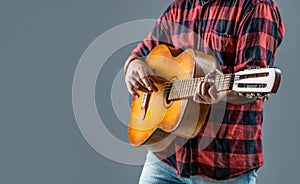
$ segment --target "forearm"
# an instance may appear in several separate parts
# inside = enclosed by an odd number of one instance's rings
[[[256,97],[248,98],[243,96],[239,96],[237,93],[237,92],[231,90],[227,92],[227,95],[225,101],[232,104],[239,105],[250,103],[252,103],[257,99]]]

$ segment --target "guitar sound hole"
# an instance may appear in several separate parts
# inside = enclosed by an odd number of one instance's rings
[[[164,95],[165,101],[164,99],[165,103],[165,106],[166,108],[170,106],[172,104],[172,100],[169,100],[170,90],[172,86],[172,83],[170,83],[166,86]]]
[[[166,102],[168,106],[172,101],[168,99],[169,95],[169,92],[166,97]]]

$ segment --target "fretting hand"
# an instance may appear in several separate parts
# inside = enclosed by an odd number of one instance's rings
[[[206,75],[204,80],[199,83],[196,89],[196,91],[194,95],[193,100],[198,103],[208,104],[212,104],[217,103],[222,100],[226,97],[226,92],[224,91],[218,92],[216,87],[214,83],[210,81],[216,76],[223,76],[223,75],[220,71],[216,70],[213,70]]]

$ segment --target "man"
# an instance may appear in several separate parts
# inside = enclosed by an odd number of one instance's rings
[[[282,41],[284,34],[284,27],[276,3],[272,0],[175,0],[159,18],[154,28],[146,39],[135,49],[127,60],[124,67],[126,85],[131,94],[138,97],[136,90],[151,92],[157,90],[153,82],[160,82],[142,59],[156,46],[163,43],[178,49],[192,48],[196,50],[207,51],[206,47],[210,47],[217,61],[220,65],[223,73],[237,72],[249,67],[265,67],[273,65],[276,50]],[[228,91],[225,95],[221,93],[216,93],[215,87],[207,82],[200,82],[194,97],[194,101],[207,104],[215,104],[225,99],[227,100],[225,115],[220,129],[209,145],[205,149],[200,149],[199,142],[205,137],[202,130],[196,138],[187,141],[184,145],[179,144],[181,138],[176,139],[168,149],[157,153],[148,152],[146,162],[162,160],[153,164],[145,164],[139,182],[143,184],[160,183],[214,183],[251,184],[256,183],[256,170],[263,165],[262,140],[262,107],[263,103],[262,99],[243,97],[232,91]],[[206,122],[205,127],[218,122]],[[178,27],[184,27],[193,31],[188,31]],[[172,150],[177,150],[175,154],[170,154]],[[209,73],[206,77],[210,77],[213,73]]]

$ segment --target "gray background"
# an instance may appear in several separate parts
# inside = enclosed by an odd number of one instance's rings
[[[71,93],[73,74],[81,55],[89,44],[102,33],[108,29],[128,21],[147,18],[157,18],[172,0],[128,0],[124,1],[116,0],[88,0],[84,1],[72,0],[65,1],[59,0],[0,0],[0,59],[1,63],[0,72],[0,120],[1,124],[0,133],[0,183],[7,184],[45,184],[60,183],[68,184],[119,183],[129,184],[136,183],[141,170],[141,166],[130,166],[116,163],[103,157],[89,146],[85,141],[78,128],[73,114]],[[282,69],[283,75],[282,83],[278,94],[265,104],[264,138],[265,165],[259,172],[258,183],[265,184],[297,183],[299,164],[299,136],[298,132],[300,128],[299,108],[297,71],[300,65],[298,60],[299,46],[300,41],[298,33],[300,28],[298,15],[300,4],[297,0],[284,1],[277,0],[286,26],[286,37],[277,54],[276,65]],[[113,64],[108,66],[113,69],[112,73],[118,70],[134,45],[129,45],[116,53],[110,59]],[[126,128],[118,123],[112,123],[106,126],[120,139],[126,139]],[[97,85],[97,92],[104,90],[103,86]],[[97,103],[101,104],[101,97],[97,97]]]

